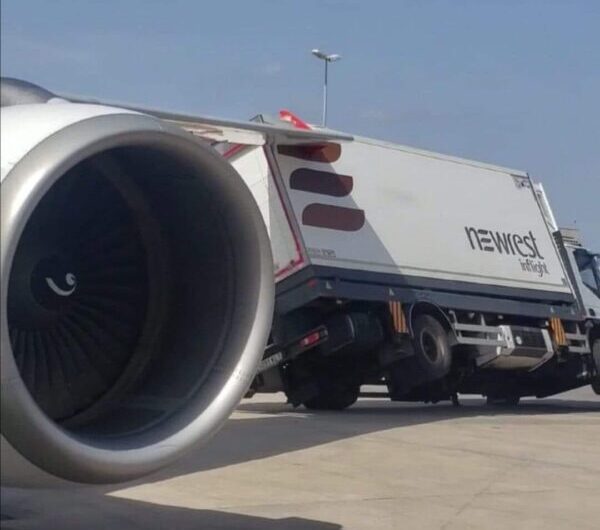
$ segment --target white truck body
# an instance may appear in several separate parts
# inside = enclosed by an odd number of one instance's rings
[[[357,139],[342,144],[338,160],[302,159],[304,147],[288,148],[251,145],[231,157],[231,161],[250,187],[260,207],[271,236],[278,281],[309,265],[332,267],[345,271],[392,274],[418,282],[419,278],[534,291],[570,296],[571,290],[554,242],[527,174],[523,172],[367,139]]]

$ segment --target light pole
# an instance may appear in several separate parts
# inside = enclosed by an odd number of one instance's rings
[[[322,52],[318,49],[313,49],[312,54],[319,59],[324,61],[325,66],[324,75],[323,102],[322,126],[326,126],[327,116],[327,92],[328,70],[328,64],[331,62],[337,61],[341,59],[341,56],[337,54],[327,54]]]

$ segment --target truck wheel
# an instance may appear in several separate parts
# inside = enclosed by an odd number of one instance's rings
[[[520,401],[520,396],[516,395],[508,395],[510,396],[501,397],[487,396],[486,401],[487,406],[503,407],[517,407]]]
[[[600,395],[600,339],[596,339],[593,343],[592,348],[592,354],[594,363],[596,367],[596,375],[591,384],[592,388],[597,395]]]
[[[421,371],[425,372],[425,375],[428,380],[434,380],[443,378],[450,370],[452,358],[447,332],[438,320],[428,314],[424,314],[416,317],[413,324],[413,341],[415,353],[415,359]]]
[[[336,383],[331,382],[328,384],[319,384],[319,393],[315,396],[305,401],[303,404],[308,410],[342,410],[349,407],[355,403],[358,398],[360,391],[360,385],[356,385],[347,383],[340,382]]]

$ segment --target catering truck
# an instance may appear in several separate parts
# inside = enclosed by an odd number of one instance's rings
[[[588,384],[600,391],[600,282],[599,257],[559,231],[542,187],[535,184],[526,172],[369,139],[313,129],[319,138],[297,142],[263,135],[258,142],[239,134],[213,144],[241,175],[257,200],[270,236],[276,274],[276,305],[269,345],[250,392],[284,392],[292,404],[314,409],[343,409],[355,402],[364,384],[380,385],[392,400],[436,401],[456,398],[461,393],[486,395],[489,404],[517,404],[522,396],[544,397]],[[312,129],[289,112],[280,114],[291,125],[258,116],[255,122],[270,122],[272,127]]]

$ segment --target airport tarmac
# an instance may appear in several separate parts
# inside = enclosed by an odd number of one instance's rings
[[[259,395],[244,401],[220,433],[172,467],[144,481],[117,488],[77,488],[67,491],[2,490],[2,528],[58,530],[357,530],[418,529],[455,530],[478,529],[600,529],[600,399],[589,387],[544,400],[525,400],[515,411],[486,407],[481,399],[462,398],[463,406],[392,403],[384,400],[362,399],[352,408],[340,413],[312,413],[287,406],[282,395]]]

